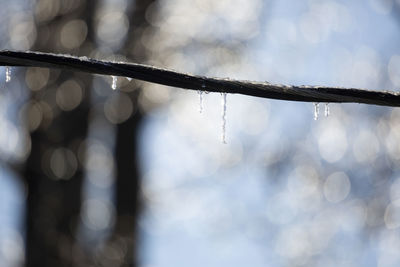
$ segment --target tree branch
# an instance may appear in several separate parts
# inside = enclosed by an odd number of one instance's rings
[[[188,74],[161,68],[154,67],[141,64],[131,63],[115,62],[65,55],[36,52],[20,52],[4,50],[0,52],[0,65],[7,66],[18,66],[35,67],[56,68],[105,75],[122,76],[140,80],[174,87],[211,92],[221,92],[284,100],[309,102],[356,103],[360,103],[387,106],[400,106],[400,94],[396,92],[380,91],[374,91],[362,89],[316,86],[293,86],[250,81],[215,78]]]

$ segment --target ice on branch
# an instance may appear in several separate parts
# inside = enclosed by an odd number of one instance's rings
[[[221,137],[223,144],[226,144],[226,119],[227,101],[227,93],[225,92],[221,94],[222,96],[221,102],[222,106],[222,132]]]
[[[314,120],[318,120],[319,114],[319,103],[314,103]]]
[[[112,76],[112,86],[111,86],[113,90],[116,90],[117,86],[117,76]]]
[[[5,78],[5,82],[7,82],[11,81],[11,68],[8,66],[7,65],[5,72],[6,77]]]

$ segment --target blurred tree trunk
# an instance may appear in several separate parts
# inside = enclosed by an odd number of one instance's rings
[[[116,191],[116,221],[114,229],[107,245],[122,252],[119,262],[114,262],[109,266],[137,266],[136,248],[137,238],[137,229],[138,215],[140,204],[139,198],[140,186],[140,175],[138,165],[138,128],[143,116],[138,108],[138,97],[140,89],[137,88],[127,94],[133,104],[135,110],[132,116],[125,121],[117,125],[117,131],[115,152],[117,168]],[[156,0],[138,0],[132,1],[132,5],[127,9],[127,16],[130,21],[128,36],[120,53],[134,62],[144,62],[148,57],[148,53],[146,49],[142,44],[140,40],[144,31],[150,26],[145,18],[146,9]],[[122,105],[118,108],[123,108]]]
[[[138,89],[126,93],[136,110],[129,119],[117,125],[115,153],[117,168],[116,191],[116,224],[106,245],[94,255],[86,255],[76,243],[75,230],[78,223],[81,204],[81,190],[83,174],[80,151],[87,135],[91,79],[89,75],[64,71],[51,70],[47,87],[31,93],[31,102],[39,105],[44,113],[40,127],[31,133],[32,149],[25,168],[25,174],[28,190],[26,205],[27,210],[26,221],[26,266],[69,266],[86,265],[113,266],[135,266],[137,262],[135,241],[137,236],[136,230],[139,202],[139,177],[137,151],[137,134],[142,115],[138,108]],[[72,11],[55,15],[48,19],[37,18],[37,41],[31,50],[82,55],[89,55],[93,47],[94,29],[92,22],[96,8],[94,0],[79,1]],[[125,44],[120,53],[134,61],[143,62],[147,56],[146,50],[141,44],[140,39],[144,30],[149,26],[145,18],[145,11],[155,0],[134,0],[126,13],[131,23]],[[55,99],[57,89],[60,84],[70,79],[77,79],[84,89],[82,103],[76,108],[67,112],[62,112],[57,105]],[[64,25],[73,20],[80,20],[86,22],[88,34],[85,41],[78,47],[71,50],[60,48],[60,36]],[[110,257],[110,253],[116,250],[121,257]],[[71,160],[78,163],[76,167],[70,165]],[[71,175],[64,174],[69,171],[73,171]],[[37,6],[44,2],[38,1]]]
[[[26,202],[26,266],[74,266],[75,242],[75,227],[78,221],[81,203],[81,187],[83,176],[83,171],[78,155],[79,146],[83,143],[87,134],[91,76],[63,71],[50,70],[48,84],[40,90],[31,93],[31,102],[37,104],[42,112],[42,119],[40,127],[31,133],[32,149],[25,168],[25,174],[28,191]],[[51,14],[51,8],[43,9],[43,5],[48,5],[47,1],[36,1],[37,40],[32,49],[37,51],[56,52],[85,55],[90,52],[93,33],[92,21],[96,0],[74,2],[71,6],[68,1],[55,3],[53,7],[59,4],[59,10]],[[83,94],[81,103],[74,110],[63,112],[56,101],[56,93],[60,84],[70,79],[72,79],[80,84]],[[65,48],[62,43],[61,38],[63,27],[71,20],[80,23],[85,22],[87,27],[87,35],[83,43],[72,49]],[[75,38],[65,33],[64,37]]]

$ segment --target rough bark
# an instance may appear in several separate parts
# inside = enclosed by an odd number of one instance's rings
[[[359,103],[386,106],[400,106],[400,95],[398,92],[369,90],[365,89],[322,86],[292,85],[273,84],[268,82],[237,80],[226,78],[217,78],[194,75],[146,65],[134,63],[125,63],[91,59],[44,53],[5,51],[0,51],[0,65],[27,66],[37,66],[58,68],[92,73],[131,77],[131,78],[164,85],[192,90],[208,92],[216,92],[234,94],[239,94],[264,98],[294,101],[308,102],[341,103]]]

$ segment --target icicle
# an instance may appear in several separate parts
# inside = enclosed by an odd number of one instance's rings
[[[221,137],[223,144],[226,144],[226,119],[227,101],[227,93],[223,92],[225,93],[222,93],[222,97],[221,101],[222,107],[222,133]]]
[[[314,120],[318,120],[319,112],[319,103],[314,103]]]
[[[8,65],[6,68],[5,74],[6,74],[5,82],[7,82],[11,81],[11,69]]]
[[[207,93],[207,91],[205,91],[206,85],[203,83],[201,86],[203,90],[198,90],[199,100],[199,112],[202,113],[203,109],[203,93]]]
[[[199,101],[199,113],[202,113],[203,109],[203,91],[199,90],[198,89]]]
[[[111,86],[113,90],[116,90],[117,86],[117,77],[116,76],[112,76],[112,86]]]
[[[330,113],[329,104],[330,103],[325,103],[325,113],[324,111],[325,117],[328,117]]]

